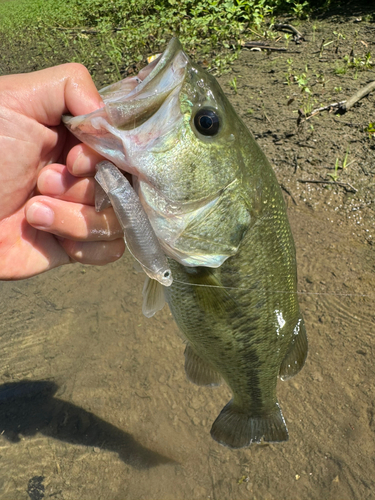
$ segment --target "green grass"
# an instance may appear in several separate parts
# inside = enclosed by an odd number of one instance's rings
[[[236,58],[240,49],[240,38],[252,36],[250,29],[263,35],[266,30],[264,20],[280,8],[292,12],[303,12],[307,4],[292,0],[66,0],[62,2],[54,0],[0,0],[0,74],[33,70],[69,61],[81,62],[86,65],[96,79],[105,84],[135,71],[145,64],[147,56],[162,51],[171,36],[178,36],[186,49],[195,59],[219,72],[224,71],[230,62]]]

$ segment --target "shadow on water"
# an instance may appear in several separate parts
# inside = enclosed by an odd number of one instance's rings
[[[25,381],[3,384],[0,388],[0,432],[9,442],[16,443],[20,441],[21,436],[33,436],[39,433],[61,441],[85,446],[96,447],[117,453],[122,461],[138,469],[147,469],[158,465],[176,462],[142,446],[130,435],[96,416],[92,413],[70,403],[54,397],[58,387],[56,383],[49,381]]]

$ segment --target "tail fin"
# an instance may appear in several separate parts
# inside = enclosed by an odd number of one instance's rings
[[[275,404],[275,408],[273,413],[264,417],[254,417],[242,412],[230,401],[223,409],[213,424],[211,430],[211,434],[212,438],[221,444],[233,448],[240,448],[248,446],[252,443],[258,443],[262,441],[269,442],[279,442],[288,440],[288,433],[282,413],[278,403]]]

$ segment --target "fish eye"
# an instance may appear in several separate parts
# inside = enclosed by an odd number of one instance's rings
[[[219,130],[220,126],[220,121],[218,115],[212,109],[202,108],[196,114],[194,118],[194,124],[198,132],[206,136],[212,136],[217,134]]]

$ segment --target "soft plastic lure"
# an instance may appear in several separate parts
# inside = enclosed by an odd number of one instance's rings
[[[108,197],[123,230],[126,244],[133,257],[140,263],[143,269],[148,276],[165,286],[170,286],[173,281],[172,273],[169,267],[167,259],[160,245],[157,237],[143,208],[138,196],[127,179],[114,164],[108,161],[102,161],[96,167],[97,171],[95,178],[102,190],[97,190],[96,195],[96,210],[99,211],[109,205],[107,198]]]

